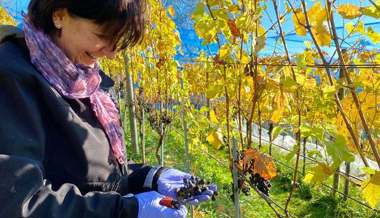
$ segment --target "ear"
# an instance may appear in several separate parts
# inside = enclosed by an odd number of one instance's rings
[[[52,17],[53,22],[55,27],[58,29],[62,29],[65,24],[65,20],[66,21],[68,16],[69,16],[67,9],[57,9],[57,10],[53,12]]]

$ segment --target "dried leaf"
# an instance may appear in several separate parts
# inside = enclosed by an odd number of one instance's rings
[[[227,22],[232,35],[236,37],[239,37],[241,34],[235,22],[235,20],[231,19],[229,19],[228,22]]]
[[[277,174],[276,168],[274,163],[272,157],[266,155],[253,148],[249,148],[244,152],[242,161],[241,162],[242,167],[244,172],[249,171],[253,172],[253,174],[258,174],[262,177],[267,180],[274,178]]]

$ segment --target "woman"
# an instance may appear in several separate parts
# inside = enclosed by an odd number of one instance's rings
[[[17,217],[49,218],[53,217],[80,218],[98,217],[105,218],[156,218],[187,217],[185,205],[175,209],[160,205],[160,200],[166,196],[176,198],[176,190],[184,185],[183,180],[191,176],[178,170],[125,163],[123,136],[117,108],[107,92],[113,85],[113,81],[100,70],[97,63],[98,58],[105,57],[113,58],[115,52],[140,42],[144,29],[144,0],[31,0],[27,14],[24,18],[23,30],[8,26],[2,26],[0,30],[0,202],[0,217],[10,218]],[[210,185],[208,190],[188,200],[192,205],[209,199],[216,190],[216,186]]]

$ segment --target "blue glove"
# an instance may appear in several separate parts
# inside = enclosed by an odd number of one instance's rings
[[[177,192],[180,188],[185,186],[184,181],[186,179],[191,179],[191,175],[175,169],[167,169],[163,171],[159,177],[157,182],[158,192],[166,196],[173,197],[171,198],[177,199]],[[217,190],[217,186],[213,184],[209,184],[211,185],[208,185],[207,190],[205,190],[200,194],[192,197],[184,200],[186,201],[181,203],[187,203],[192,205],[196,205],[202,202],[210,200],[214,194]]]
[[[166,196],[164,196],[154,191],[150,191],[152,192],[146,192],[135,195],[134,196],[138,201],[138,218],[186,218],[187,214],[187,210],[185,206],[181,205],[179,209],[172,209],[168,207],[160,205],[160,200]]]

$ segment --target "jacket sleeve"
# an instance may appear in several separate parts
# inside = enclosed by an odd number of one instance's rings
[[[148,191],[158,191],[157,185],[157,181],[162,171],[167,168],[165,168],[160,166],[150,166],[139,164],[129,164],[128,167],[129,171],[128,182],[128,188],[129,192],[135,194]]]
[[[0,72],[0,179],[0,217],[17,218],[21,217],[26,218],[91,218],[136,218],[138,207],[136,198],[124,198],[120,193],[114,192],[92,192],[82,195],[78,188],[72,184],[64,184],[56,190],[52,189],[45,177],[43,167],[45,139],[42,118],[43,114],[37,94],[39,89],[35,84],[34,78],[18,77]]]

